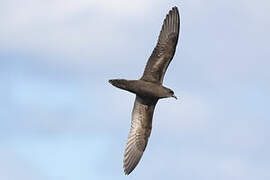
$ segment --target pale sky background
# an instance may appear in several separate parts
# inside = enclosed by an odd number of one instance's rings
[[[149,179],[162,180],[166,179],[201,180],[270,180],[270,174],[270,82],[270,57],[269,53],[270,41],[270,0],[230,0],[223,1],[209,0],[184,0],[180,1],[142,0],[135,1],[115,0],[43,0],[1,0],[0,5],[0,124],[0,180],[98,180]],[[122,165],[123,155],[130,124],[134,95],[114,88],[107,81],[112,78],[138,79],[142,74],[145,64],[155,45],[165,15],[174,6],[178,6],[181,17],[181,33],[175,56],[166,73],[164,85],[174,90],[179,99],[166,99],[159,101],[155,111],[152,134],[142,160],[130,176],[126,177],[123,172]]]

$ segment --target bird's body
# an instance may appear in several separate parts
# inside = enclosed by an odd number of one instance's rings
[[[130,80],[120,79],[116,79],[114,80],[110,80],[109,82],[113,85],[121,89],[127,90],[128,91],[134,93],[143,98],[147,98],[155,100],[156,99],[157,100],[161,98],[165,98],[168,97],[168,91],[170,91],[171,90],[159,84],[142,80]]]
[[[141,158],[146,147],[149,137],[151,133],[152,125],[152,119],[155,107],[159,99],[164,98],[172,97],[176,98],[173,91],[171,89],[167,88],[162,85],[165,73],[174,55],[176,47],[178,41],[180,21],[179,15],[177,7],[173,7],[168,14],[165,19],[159,36],[158,42],[148,61],[146,66],[142,77],[138,80],[132,80],[118,79],[108,80],[111,84],[119,88],[136,94],[136,97],[132,114],[132,118],[131,127],[128,138],[124,155],[124,168],[125,174],[130,174],[137,165]]]

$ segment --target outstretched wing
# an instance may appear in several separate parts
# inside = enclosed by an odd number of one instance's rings
[[[126,147],[124,155],[124,171],[127,175],[131,173],[137,165],[141,158],[145,149],[151,132],[152,124],[152,120],[154,109],[156,104],[156,100],[149,105],[146,104],[143,99],[137,96],[136,97],[132,114],[132,118],[131,127],[126,145]]]
[[[177,7],[175,7],[170,10],[165,19],[159,36],[158,42],[149,59],[145,68],[144,73],[141,79],[147,81],[153,82],[161,84],[163,83],[164,76],[168,66],[172,59],[174,55],[176,47],[178,40],[179,32],[180,20],[178,11]]]

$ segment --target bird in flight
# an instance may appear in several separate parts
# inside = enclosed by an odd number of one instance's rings
[[[109,80],[112,85],[136,94],[136,97],[132,113],[131,127],[125,149],[123,165],[125,174],[127,175],[131,173],[140,161],[147,144],[152,128],[152,120],[154,109],[159,99],[173,97],[177,99],[172,90],[162,85],[165,73],[169,64],[174,56],[179,34],[180,22],[179,13],[177,7],[173,7],[167,15],[163,23],[156,46],[153,51],[147,63],[142,77],[138,80],[115,79]]]

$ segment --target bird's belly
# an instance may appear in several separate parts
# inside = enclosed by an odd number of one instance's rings
[[[148,82],[140,82],[140,83],[136,85],[135,93],[141,97],[152,98],[159,98],[160,86],[156,84]]]

